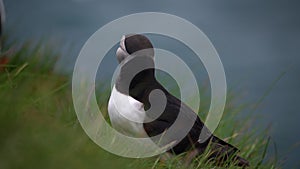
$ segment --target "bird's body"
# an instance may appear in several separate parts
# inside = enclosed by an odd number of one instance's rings
[[[131,35],[129,36],[123,37],[120,43],[120,47],[117,52],[117,57],[121,65],[120,72],[110,98],[108,109],[111,122],[114,128],[123,133],[130,136],[151,137],[161,134],[170,128],[174,123],[181,112],[185,115],[181,118],[184,118],[183,122],[188,122],[193,123],[192,127],[182,140],[177,143],[169,152],[175,154],[179,154],[193,150],[193,149],[198,151],[193,157],[203,153],[210,142],[213,144],[211,146],[214,150],[210,158],[221,158],[235,156],[239,166],[247,166],[249,162],[237,156],[238,149],[216,137],[211,133],[193,110],[183,103],[177,98],[168,92],[155,78],[154,58],[154,51],[151,43],[144,35]],[[166,97],[166,103],[163,112],[156,118],[152,121],[148,122],[144,121],[150,115],[148,110],[155,104],[160,104],[160,95],[151,95],[153,90],[159,90]],[[132,69],[139,65],[143,65],[147,68],[133,75]],[[151,50],[135,55],[131,61],[128,59],[131,54],[144,49],[149,49]],[[209,138],[205,140],[199,140],[201,132],[208,132]],[[125,117],[133,117],[133,116],[140,120],[142,123],[135,122],[128,119]],[[178,128],[177,132],[181,132],[181,128]],[[187,126],[183,123],[178,126]],[[130,101],[124,102],[125,98]]]
[[[131,97],[117,91],[117,90],[114,85],[111,94],[111,99],[108,106],[109,117],[114,128],[123,133],[129,136],[142,137],[146,137],[147,135],[143,127],[143,124],[135,122],[133,122],[126,118],[126,117],[130,116],[134,116],[142,121],[145,117],[146,114],[142,103]],[[128,104],[122,100],[128,99],[129,103],[130,104]],[[123,115],[119,113],[118,112],[118,111],[122,111]],[[116,106],[120,107],[118,108],[118,110]]]

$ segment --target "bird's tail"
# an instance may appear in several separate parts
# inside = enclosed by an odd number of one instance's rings
[[[245,159],[237,155],[236,154],[235,160],[237,163],[236,162],[237,166],[244,167],[249,167],[250,166],[249,161],[248,161]]]
[[[215,165],[222,166],[227,165],[232,163],[236,165],[237,166],[243,167],[247,167],[249,166],[249,162],[245,159],[237,155],[237,154],[239,151],[237,148],[230,144],[218,138],[219,137],[212,136],[210,141],[209,150],[209,159],[213,159],[213,161],[217,164]]]

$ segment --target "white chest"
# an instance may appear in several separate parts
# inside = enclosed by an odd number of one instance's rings
[[[116,90],[115,86],[114,86],[111,93],[110,100],[109,98],[108,111],[110,120],[113,127],[120,132],[126,135],[136,137],[147,137],[147,135],[143,127],[143,123],[142,123],[145,118],[145,112],[143,103],[140,102],[131,97],[121,93]],[[129,119],[133,119],[134,120],[129,120]],[[138,121],[140,122],[135,122]]]

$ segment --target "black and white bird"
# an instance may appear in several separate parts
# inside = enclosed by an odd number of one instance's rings
[[[145,36],[140,34],[124,35],[120,41],[120,45],[116,53],[117,59],[120,65],[120,70],[114,86],[112,90],[108,105],[108,111],[111,123],[114,128],[125,135],[139,137],[152,137],[161,134],[170,128],[178,116],[180,109],[186,118],[194,117],[196,113],[180,100],[171,94],[156,80],[154,62],[154,51],[153,46],[149,39]],[[170,150],[167,152],[174,154],[179,154],[187,152],[190,152],[190,156],[189,160],[203,153],[210,143],[210,149],[212,149],[212,153],[209,158],[215,159],[217,165],[223,165],[221,159],[227,162],[229,157],[235,160],[236,165],[244,167],[249,166],[249,162],[236,154],[239,150],[235,147],[218,138],[212,134],[209,137],[206,141],[199,141],[199,137],[203,128],[206,128],[204,124],[196,114],[196,121],[191,121],[193,124],[190,130],[183,139]],[[154,121],[141,123],[129,120],[125,117],[133,117],[142,121],[149,115],[147,110],[151,108],[152,104],[149,98],[152,91],[157,90],[157,89],[163,93],[166,99],[166,104],[162,113]],[[129,78],[133,72],[132,70],[138,66],[143,66],[148,68],[137,73],[133,78]],[[130,61],[135,59],[138,61]],[[145,52],[138,52],[145,50]]]

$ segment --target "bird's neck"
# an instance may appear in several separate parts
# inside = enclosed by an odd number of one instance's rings
[[[124,62],[121,66],[119,75],[116,82],[116,87],[118,91],[124,94],[134,97],[141,94],[142,93],[153,84],[156,82],[155,75],[154,61],[153,58],[147,57],[140,57],[140,56],[132,59],[126,62]]]

